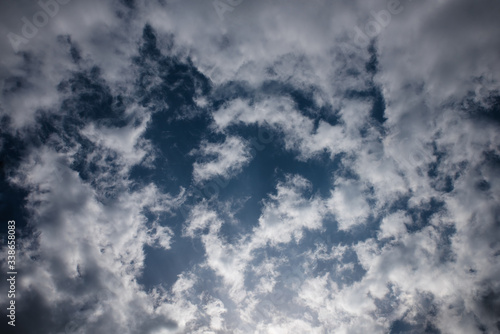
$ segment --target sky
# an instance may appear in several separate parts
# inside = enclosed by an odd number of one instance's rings
[[[425,333],[500,333],[500,38],[500,2],[492,0],[348,0],[105,0],[4,0],[0,2],[0,272],[1,333],[65,334],[276,333],[290,334]],[[15,220],[15,298],[8,297],[8,224]],[[15,299],[15,326],[10,325],[7,308]]]

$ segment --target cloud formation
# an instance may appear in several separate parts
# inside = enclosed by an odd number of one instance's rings
[[[0,40],[0,101],[1,209],[13,209],[20,220],[18,234],[17,329],[24,333],[494,333],[500,330],[499,246],[500,158],[499,118],[498,1],[440,1],[225,1],[221,8],[208,1],[43,1],[0,4],[1,32],[19,34],[24,41]],[[30,37],[24,36],[43,10],[48,20]],[[198,196],[213,179],[224,180],[211,196]],[[5,295],[0,296],[2,308],[9,302]],[[2,272],[6,272],[7,262],[1,258]]]

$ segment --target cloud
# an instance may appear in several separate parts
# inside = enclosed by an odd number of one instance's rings
[[[211,143],[204,141],[200,144],[200,149],[191,152],[191,154],[195,154],[209,160],[205,162],[195,162],[193,165],[193,177],[195,182],[199,183],[210,179],[215,176],[221,176],[225,178],[230,178],[240,172],[244,166],[248,163],[251,158],[249,145],[239,137],[227,137],[224,142],[219,144],[215,143]]]
[[[328,203],[329,209],[334,213],[339,224],[339,230],[345,230],[350,228],[353,226],[364,223],[369,216],[371,211],[365,195],[367,191],[362,185],[357,182],[350,180],[337,179],[335,182],[336,186],[331,195],[331,198]]]
[[[378,235],[378,239],[393,238],[397,239],[406,233],[406,224],[411,224],[411,220],[403,211],[399,211],[387,216],[383,219],[380,227],[380,231]]]
[[[24,273],[18,284],[19,298],[28,300],[36,295],[46,305],[60,305],[52,311],[58,318],[47,323],[47,332],[63,327],[72,321],[80,329],[101,331],[107,329],[114,331],[124,330],[128,327],[136,328],[149,317],[154,317],[157,311],[149,306],[154,297],[147,295],[137,283],[136,278],[142,269],[144,258],[143,245],[157,241],[160,246],[169,249],[172,230],[157,223],[147,230],[143,210],[148,207],[154,207],[164,196],[153,186],[134,192],[120,195],[106,205],[98,201],[95,193],[89,185],[82,182],[77,173],[65,166],[57,172],[53,163],[57,158],[57,153],[48,149],[34,152],[19,171],[24,176],[15,181],[31,189],[26,205],[30,213],[33,235],[23,240],[24,250],[19,253],[19,267]],[[74,319],[77,310],[83,306],[88,310]],[[28,332],[33,330],[28,323],[20,325]],[[24,307],[19,312],[27,311],[30,307]]]
[[[220,316],[228,311],[225,308],[223,303],[219,300],[214,300],[214,301],[207,303],[205,306],[206,313],[210,316],[210,328],[214,330],[222,330],[223,328],[224,319]]]
[[[351,141],[343,126],[333,126],[321,120],[315,130],[314,120],[301,114],[293,100],[286,97],[273,97],[271,96],[254,105],[250,105],[248,101],[244,101],[240,99],[236,99],[224,105],[214,113],[214,120],[217,129],[222,130],[231,125],[238,124],[256,124],[260,126],[270,126],[276,130],[284,134],[285,148],[289,150],[300,152],[298,159],[308,159],[320,154],[325,150],[330,152],[333,155],[343,152],[350,152],[356,148],[355,138]]]
[[[149,122],[150,114],[144,113],[143,119],[138,119],[139,126],[130,125],[123,127],[113,127],[97,126],[93,123],[89,124],[81,130],[81,134],[99,146],[117,153],[122,160],[121,164],[125,166],[133,166],[144,161],[148,154],[152,156],[148,159],[151,166],[151,160],[154,159],[153,150],[150,143],[142,138]],[[127,173],[128,169],[123,171]]]
[[[287,177],[286,181],[277,185],[277,195],[270,195],[270,200],[265,205],[259,220],[259,225],[254,229],[251,244],[251,248],[260,247],[268,243],[273,246],[283,243],[288,243],[293,240],[297,243],[301,241],[304,230],[316,230],[322,228],[322,220],[325,213],[322,201],[317,198],[308,198],[304,196],[311,187],[310,183],[302,177],[296,175]]]
[[[387,8],[388,2],[268,1],[243,1],[220,20],[211,1],[148,1],[70,2],[15,53],[7,38],[0,41],[1,121],[0,147],[7,185],[27,191],[23,204],[29,224],[21,233],[19,252],[19,319],[34,319],[19,325],[23,332],[59,333],[71,329],[94,333],[311,332],[360,333],[415,332],[470,333],[495,332],[499,325],[499,167],[498,94],[499,90],[497,1],[401,1],[403,10],[361,47],[358,42],[369,25],[380,24],[374,15]],[[23,15],[31,19],[40,5],[24,2],[0,5],[2,32],[21,32]],[[145,279],[150,248],[163,252],[161,266],[181,262],[171,281],[161,278],[156,286]],[[192,182],[197,186],[217,177],[234,180],[234,187],[193,204]],[[255,127],[270,129],[277,139],[255,158],[245,132]],[[174,164],[169,149],[182,145],[191,153]],[[172,134],[167,145],[159,133],[166,129]],[[182,207],[190,212],[182,217],[176,213]]]

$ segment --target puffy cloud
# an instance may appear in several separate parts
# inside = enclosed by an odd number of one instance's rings
[[[402,235],[406,234],[407,229],[406,228],[406,224],[411,225],[411,219],[402,211],[398,211],[388,216],[384,217],[380,226],[380,230],[378,234],[378,239],[391,238],[399,239]]]
[[[267,244],[274,245],[281,243],[288,243],[293,240],[298,243],[302,238],[303,230],[319,230],[322,226],[322,221],[325,210],[322,201],[317,198],[305,198],[304,195],[310,188],[310,183],[305,179],[299,176],[289,176],[284,183],[278,184],[277,189],[277,195],[270,195],[270,201],[266,203],[259,221],[259,225],[254,229],[251,244],[251,248],[260,247]]]
[[[371,210],[366,198],[367,189],[363,187],[360,183],[352,180],[347,180],[337,179],[335,182],[335,188],[332,192],[331,197],[328,202],[328,207],[335,215],[339,224],[339,230],[345,230],[350,228],[353,226],[364,223],[369,216]]]
[[[265,1],[230,1],[221,21],[212,1],[149,1],[69,2],[15,53],[8,39],[1,40],[1,154],[24,147],[5,159],[6,184],[26,190],[25,206],[29,223],[19,247],[19,315],[34,322],[19,324],[23,332],[164,333],[202,332],[337,333],[435,332],[464,333],[495,332],[499,327],[500,294],[498,253],[499,139],[497,110],[499,87],[497,1],[400,1],[401,12],[386,14],[391,2]],[[176,256],[184,267],[157,286],[143,279],[150,247],[162,252],[166,262],[153,265],[168,266]],[[24,2],[1,3],[2,31],[22,33],[23,15],[31,19],[41,6]],[[199,203],[191,203],[192,188],[216,177],[234,178],[235,186]],[[245,131],[255,125],[278,134],[269,151],[252,158]],[[171,162],[169,147],[188,146],[180,168]],[[328,165],[330,180],[316,178],[314,164]],[[249,173],[263,178],[249,182],[242,172],[255,157],[256,166]],[[166,144],[162,132],[164,128],[180,134]],[[181,218],[176,211],[184,204],[190,213]]]
[[[206,304],[205,307],[206,312],[210,317],[210,328],[214,330],[221,330],[223,329],[223,325],[224,319],[220,316],[225,313],[226,313],[227,310],[225,308],[223,303],[219,300],[213,300],[213,301]]]
[[[95,191],[80,179],[77,173],[62,164],[57,171],[54,164],[58,157],[56,152],[45,148],[41,151],[33,151],[29,158],[21,167],[20,174],[14,181],[18,184],[31,189],[26,205],[31,217],[30,226],[33,230],[33,235],[23,240],[23,249],[18,255],[19,270],[24,272],[18,283],[18,298],[26,300],[38,300],[41,305],[60,305],[51,311],[56,318],[38,324],[49,332],[69,326],[88,331],[104,331],[117,332],[131,330],[136,331],[150,319],[160,315],[159,310],[151,307],[151,303],[160,297],[148,296],[138,284],[136,278],[143,268],[145,244],[157,244],[166,249],[170,249],[171,229],[156,222],[148,230],[143,212],[146,208],[169,210],[168,199],[154,185],[138,191],[120,195],[105,205],[97,200]],[[27,323],[19,326],[29,332],[34,329]],[[176,323],[172,320],[161,320],[168,327]],[[83,307],[87,309],[83,314],[76,311]],[[23,312],[30,311],[27,306],[18,311]]]

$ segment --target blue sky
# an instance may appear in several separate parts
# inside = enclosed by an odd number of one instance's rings
[[[7,220],[17,221],[16,328],[3,319],[0,327],[4,333],[206,333],[498,333],[500,329],[500,205],[500,130],[499,115],[500,82],[498,2],[442,1],[252,1],[248,0],[78,1],[5,1],[0,5],[2,38],[0,42],[0,216],[2,220],[2,254],[7,254]],[[8,304],[6,280],[1,280],[0,305],[4,311]],[[7,255],[0,259],[3,276],[7,271]]]

